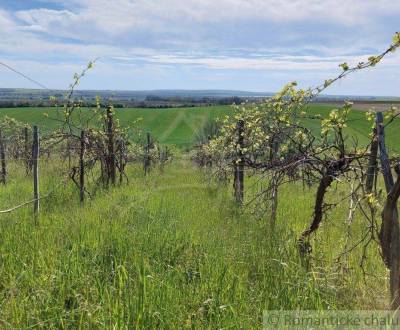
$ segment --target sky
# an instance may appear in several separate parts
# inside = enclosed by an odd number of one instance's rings
[[[345,61],[354,64],[380,53],[388,47],[395,32],[399,30],[400,1],[392,0],[217,0],[0,0],[0,61],[18,70],[51,89],[66,89],[71,82],[74,73],[79,72],[92,60],[99,58],[94,67],[81,81],[80,89],[144,90],[161,89],[220,89],[275,92],[288,82],[297,81],[301,87],[312,87],[340,73],[339,64]],[[379,66],[352,75],[328,89],[326,94],[400,96],[400,81],[399,77],[400,51],[388,56]],[[0,88],[36,88],[36,85],[0,65]]]

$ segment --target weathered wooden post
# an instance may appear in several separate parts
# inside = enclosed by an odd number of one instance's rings
[[[31,172],[32,168],[31,157],[29,145],[29,138],[28,131],[28,127],[24,127],[23,131],[24,141],[24,156],[25,160],[26,172],[27,175]]]
[[[160,173],[163,173],[163,169],[164,155],[164,150],[161,148],[160,147],[158,151],[159,157],[159,165]]]
[[[147,143],[145,149],[144,166],[145,175],[147,175],[150,171],[151,161],[150,156],[151,142],[151,135],[148,131],[147,133]]]
[[[242,204],[244,199],[244,160],[243,156],[244,138],[244,120],[239,120],[237,124],[237,146],[236,144],[237,152],[237,159],[234,160],[234,194],[235,200],[238,204]]]
[[[3,134],[3,132],[0,128],[0,150],[1,168],[1,175],[0,180],[3,185],[7,184],[6,183],[6,179],[7,173],[6,167],[5,150],[5,138]]]
[[[119,175],[119,183],[122,184],[124,171],[125,167],[125,143],[124,139],[121,138],[119,141]]]
[[[385,137],[383,121],[383,116],[382,112],[378,112],[376,115],[377,126],[378,142],[380,154],[381,166],[382,173],[384,178],[385,187],[388,193],[394,184],[393,174],[391,170],[390,161],[387,152],[385,142]]]
[[[159,152],[160,162],[160,173],[163,174],[164,172],[164,166],[168,159],[168,148],[166,145],[164,148],[160,148]]]
[[[108,179],[110,179],[112,184],[115,185],[116,173],[116,160],[114,144],[114,131],[113,114],[113,110],[112,106],[108,106],[106,114],[107,118],[107,125],[108,147]]]
[[[380,156],[381,170],[384,180],[386,191],[388,195],[391,189],[394,184],[394,181],[386,148],[385,141],[383,121],[383,116],[381,112],[376,113],[376,126],[378,139],[378,143]],[[385,262],[388,267],[390,263],[390,250],[391,238],[392,222],[383,221],[380,233],[380,239],[382,250],[382,254]]]
[[[85,168],[84,164],[85,148],[85,131],[83,130],[81,131],[80,148],[79,166],[80,184],[80,203],[82,204],[84,203],[85,193]]]
[[[377,162],[378,146],[377,125],[377,121],[373,130],[373,137],[371,142],[369,159],[368,164],[367,174],[366,181],[366,190],[367,194],[372,192],[376,176],[377,168]]]
[[[39,198],[40,198],[39,191],[39,136],[39,131],[38,126],[35,125],[33,128],[33,139],[32,154],[33,172],[34,194],[34,209],[35,221],[38,225],[38,221],[37,217],[38,217],[40,203]]]

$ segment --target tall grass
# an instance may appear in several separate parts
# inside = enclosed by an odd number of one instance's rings
[[[366,266],[367,272],[374,274],[365,278],[358,265],[361,253],[360,248],[338,265],[333,260],[344,245],[345,208],[339,209],[332,216],[334,223],[325,223],[314,242],[315,259],[309,268],[303,266],[297,252],[296,239],[311,217],[313,190],[306,190],[294,184],[281,190],[278,225],[274,232],[269,231],[266,220],[256,220],[248,209],[240,210],[233,205],[230,185],[207,184],[205,173],[195,168],[185,159],[178,159],[166,167],[161,176],[156,168],[145,178],[140,167],[131,166],[129,170],[130,183],[107,191],[101,191],[83,206],[79,206],[77,189],[70,184],[59,186],[60,170],[56,162],[42,162],[41,167],[41,192],[55,188],[55,193],[49,198],[43,200],[39,226],[35,226],[30,206],[0,217],[0,323],[3,328],[162,328],[166,329],[195,328],[215,329],[220,328],[260,328],[264,309],[328,309],[371,308],[383,307],[385,300],[385,271],[378,256],[376,246],[372,246]],[[11,206],[31,197],[31,182],[20,165],[12,165],[9,170],[11,180],[7,186],[1,188],[0,207]],[[364,227],[362,220],[355,219],[354,242]]]

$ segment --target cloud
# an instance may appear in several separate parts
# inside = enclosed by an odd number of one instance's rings
[[[88,0],[84,1],[71,0],[62,2],[66,9],[61,10],[39,9],[24,10],[16,12],[16,16],[22,23],[53,36],[66,37],[79,40],[94,41],[102,40],[106,43],[139,41],[151,45],[167,43],[175,44],[190,43],[190,39],[213,42],[228,39],[227,30],[235,31],[238,41],[251,40],[258,37],[263,33],[257,33],[253,38],[247,34],[261,28],[266,36],[276,41],[271,32],[277,28],[285,32],[285,25],[292,29],[294,24],[301,24],[299,34],[293,28],[289,36],[281,34],[279,39],[293,41],[307,28],[316,35],[328,32],[332,24],[338,30],[363,26],[366,40],[369,26],[373,29],[381,17],[393,16],[400,11],[400,2],[384,0],[379,1],[361,0],[327,0],[323,1],[311,0],[221,0],[217,1],[213,0],[160,0],[156,1],[140,0]],[[351,35],[363,35],[356,28]],[[345,41],[349,36],[342,33],[341,38]],[[242,30],[246,33],[245,39],[240,35]],[[120,38],[122,39],[103,40],[108,38]]]
[[[216,86],[223,88],[240,79],[237,88],[246,89],[271,90],[291,80],[302,80],[312,83],[338,72],[338,64],[345,61],[352,63],[378,53],[387,46],[397,26],[400,2],[396,1],[344,0],[288,0],[159,0],[155,1],[141,0],[57,0],[35,1],[35,5],[29,5],[33,0],[28,0],[26,8],[9,11],[0,8],[0,59],[11,61],[39,79],[42,74],[47,84],[51,84],[51,72],[58,87],[67,81],[57,77],[57,68],[63,73],[82,67],[90,60],[101,56],[96,75],[98,81],[89,80],[97,86],[106,73],[112,77],[119,77],[114,86],[121,88],[126,80],[126,89],[140,88],[140,83],[158,88]],[[391,57],[382,64],[386,69],[400,63],[398,55]],[[274,77],[275,81],[270,83],[262,79],[261,75]],[[131,75],[141,75],[141,81],[132,82]],[[6,85],[9,80],[0,77],[0,84]]]
[[[123,65],[129,64],[140,63],[148,65],[181,65],[191,67],[195,66],[215,70],[265,70],[285,72],[307,71],[312,72],[340,72],[339,64],[346,61],[351,65],[355,65],[361,61],[367,61],[368,57],[376,54],[365,54],[361,56],[354,55],[350,56],[324,56],[273,54],[267,56],[259,54],[253,54],[250,56],[217,56],[211,57],[205,54],[193,56],[182,54],[149,54],[145,57],[138,55],[133,57],[125,56],[121,56],[111,57],[112,60]],[[393,67],[400,63],[400,53],[386,59],[380,66],[389,67]]]
[[[138,20],[145,22],[149,20],[153,21],[157,19],[166,20],[172,20],[179,19],[191,22],[195,21],[208,22],[226,20],[268,19],[272,21],[286,22],[291,21],[302,21],[306,19],[342,22],[353,24],[360,21],[371,21],[371,15],[390,14],[400,9],[400,4],[396,1],[383,0],[379,1],[365,0],[327,0],[323,1],[315,0],[294,0],[290,1],[282,0],[199,0],[160,0],[156,1],[138,0],[87,0],[83,2],[79,0],[60,1],[67,7],[81,7],[77,10],[91,18],[97,17],[103,21],[125,18],[124,22],[118,21],[113,24],[129,27]]]
[[[70,11],[66,10],[37,9],[32,9],[30,10],[18,11],[15,16],[26,24],[28,25],[24,27],[34,26],[36,31],[37,30],[45,32],[50,32],[55,29],[56,31],[60,31],[64,29],[72,26],[78,23],[80,18],[80,15],[75,14]]]

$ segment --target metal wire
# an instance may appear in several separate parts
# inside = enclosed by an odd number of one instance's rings
[[[17,74],[35,84],[43,89],[50,90],[52,90],[49,88],[37,81],[32,78],[31,78],[25,74],[15,69],[9,65],[3,62],[0,62],[0,66],[1,65],[13,72]]]

